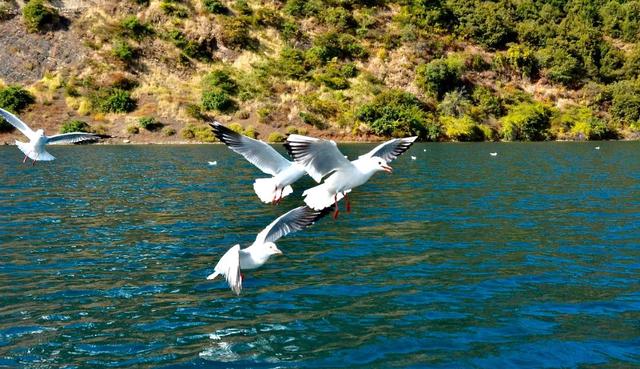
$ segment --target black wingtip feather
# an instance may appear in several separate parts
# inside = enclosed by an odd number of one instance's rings
[[[212,129],[214,134],[218,140],[228,145],[229,145],[231,140],[239,135],[238,133],[221,124],[217,122],[209,123]]]

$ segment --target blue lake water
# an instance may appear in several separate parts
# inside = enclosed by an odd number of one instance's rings
[[[627,368],[640,366],[640,142],[605,142],[597,143],[544,143],[418,144],[394,163],[394,175],[380,173],[351,194],[353,211],[334,220],[328,217],[309,229],[285,237],[277,243],[286,255],[274,258],[261,269],[247,272],[242,296],[236,297],[222,280],[205,281],[220,256],[235,243],[249,245],[260,230],[279,215],[301,203],[300,191],[313,183],[307,178],[294,186],[295,193],[278,206],[259,204],[250,184],[260,172],[221,145],[167,146],[89,146],[51,147],[56,162],[21,165],[22,154],[14,147],[0,147],[0,368],[333,368]],[[352,144],[340,147],[352,158],[373,146]]]

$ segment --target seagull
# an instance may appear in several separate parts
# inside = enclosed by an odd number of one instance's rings
[[[320,210],[335,204],[334,220],[338,216],[339,210],[337,205],[339,194],[345,196],[346,202],[346,211],[350,213],[350,204],[347,195],[353,188],[363,184],[377,171],[383,171],[391,173],[393,169],[387,164],[409,149],[418,136],[392,139],[377,146],[372,150],[353,161],[346,160],[338,149],[336,143],[332,141],[292,134],[288,138],[284,146],[295,161],[303,166],[307,172],[316,182],[320,183],[325,178],[324,182],[303,192],[306,204],[313,209]]]
[[[65,144],[74,143],[87,140],[95,140],[100,137],[94,134],[81,132],[76,132],[61,134],[50,136],[45,135],[43,129],[39,129],[34,131],[12,113],[0,108],[0,116],[26,136],[30,141],[26,143],[16,140],[15,142],[18,147],[25,155],[23,163],[29,158],[33,160],[32,165],[37,161],[51,161],[56,158],[46,151],[45,145],[50,144]]]
[[[426,150],[428,149],[423,149],[424,152],[428,151]]]
[[[273,147],[262,141],[253,139],[238,133],[217,122],[210,124],[217,138],[235,152],[243,156],[264,173],[273,176],[270,178],[260,178],[256,179],[253,185],[254,190],[262,202],[267,203],[279,203],[281,199],[293,192],[291,185],[306,174],[304,167],[294,162],[288,160],[276,151]]]
[[[214,268],[214,272],[207,277],[208,280],[213,280],[219,275],[223,275],[228,283],[232,291],[239,295],[242,289],[242,284],[243,276],[241,271],[255,269],[266,263],[271,256],[282,254],[282,251],[278,248],[274,242],[288,234],[303,229],[312,224],[330,212],[331,208],[319,211],[312,209],[306,206],[300,206],[277,218],[258,234],[252,245],[244,249],[241,249],[239,243],[232,247],[222,256]]]
[[[600,150],[600,146],[596,146],[595,148],[596,150]]]
[[[217,161],[208,161],[208,165],[212,166],[216,166],[217,165]]]
[[[497,152],[491,152],[490,155],[493,156],[497,156],[498,155]]]
[[[416,160],[418,158],[415,156],[411,156],[412,161],[413,160]]]

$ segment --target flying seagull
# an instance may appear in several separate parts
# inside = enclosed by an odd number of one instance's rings
[[[346,211],[350,212],[350,203],[346,194],[356,187],[365,183],[376,171],[385,171],[391,174],[392,168],[387,164],[409,149],[418,136],[392,139],[377,146],[372,150],[353,161],[349,161],[338,149],[334,141],[319,139],[298,135],[290,135],[284,145],[291,156],[297,163],[301,164],[310,176],[319,183],[325,178],[324,182],[303,192],[306,204],[313,209],[320,210],[335,204],[334,220],[339,212],[337,204],[340,195],[344,195],[346,200]]]
[[[214,268],[214,272],[207,277],[208,280],[213,280],[219,275],[223,275],[228,283],[232,291],[239,295],[242,289],[242,283],[243,277],[241,271],[254,269],[258,268],[268,261],[271,256],[283,253],[278,248],[275,243],[279,239],[288,234],[302,229],[310,225],[331,211],[331,209],[319,211],[311,209],[306,206],[300,206],[277,218],[258,234],[252,245],[242,250],[239,244],[235,245],[224,254]]]
[[[266,174],[271,175],[271,178],[257,178],[253,184],[254,190],[262,202],[267,203],[278,203],[283,198],[293,192],[291,185],[306,174],[304,168],[299,164],[289,161],[276,151],[273,147],[262,141],[253,139],[238,133],[217,122],[210,124],[217,138],[232,150],[241,155],[252,164]]]
[[[51,161],[56,158],[46,151],[45,145],[50,144],[68,144],[88,140],[95,140],[100,137],[94,134],[81,132],[76,132],[61,134],[50,136],[45,135],[43,129],[39,129],[34,131],[12,113],[0,108],[0,116],[26,136],[30,141],[26,143],[16,140],[16,145],[25,155],[23,163],[29,158],[33,161],[34,166],[36,161]]]

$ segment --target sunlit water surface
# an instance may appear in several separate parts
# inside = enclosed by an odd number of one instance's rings
[[[352,192],[353,213],[342,213],[336,222],[328,216],[313,227],[279,240],[285,255],[273,259],[261,269],[246,273],[245,291],[237,298],[222,281],[205,280],[220,255],[237,242],[246,245],[274,218],[301,203],[300,191],[312,184],[308,177],[294,186],[297,191],[278,207],[259,203],[252,192],[251,181],[261,173],[222,145],[174,146],[82,146],[50,148],[58,160],[33,166],[21,164],[21,153],[14,147],[0,147],[0,367],[15,368],[275,368],[320,367],[511,368],[640,368],[640,143],[614,142],[596,144],[588,143],[501,144],[418,144],[394,163],[394,175],[379,173],[368,183]],[[352,159],[373,145],[340,145]]]

